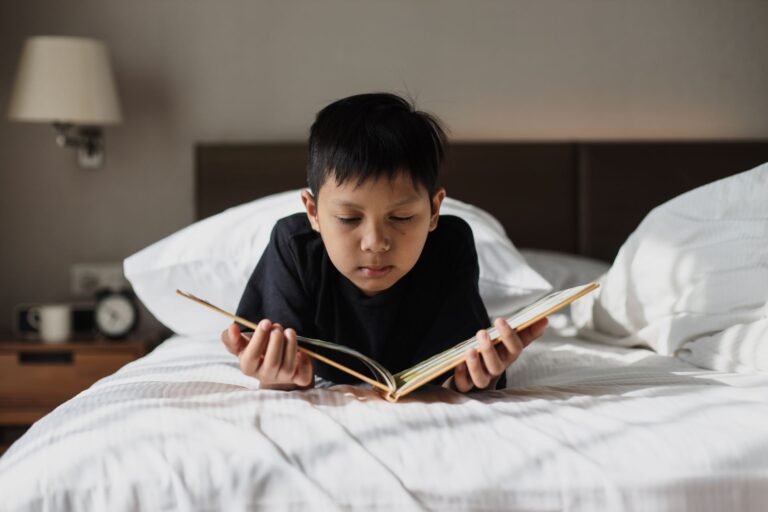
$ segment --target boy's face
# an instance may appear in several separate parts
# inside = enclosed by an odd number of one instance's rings
[[[391,287],[414,267],[422,252],[428,233],[437,226],[440,205],[445,196],[444,188],[438,189],[431,199],[423,186],[414,184],[409,175],[399,172],[392,181],[385,177],[375,180],[368,180],[359,185],[355,180],[350,180],[339,186],[331,173],[319,190],[317,202],[309,191],[302,191],[302,199],[313,229],[319,232],[332,262],[337,269],[367,295],[374,295]]]

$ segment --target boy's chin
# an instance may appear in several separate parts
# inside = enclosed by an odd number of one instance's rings
[[[353,284],[364,294],[368,296],[373,296],[381,293],[391,288],[399,281],[399,276],[398,278],[382,279],[352,279]]]

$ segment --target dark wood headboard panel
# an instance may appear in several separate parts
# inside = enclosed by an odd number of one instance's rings
[[[710,181],[749,169],[768,160],[768,141],[751,142],[535,143],[454,143],[449,149],[441,181],[451,197],[476,205],[488,211],[501,221],[510,237],[518,247],[531,247],[575,253],[610,261],[626,238],[652,208],[672,197]],[[235,205],[274,193],[305,186],[306,148],[305,144],[200,144],[195,149],[196,217],[201,219]]]
[[[768,160],[768,142],[741,142],[661,143],[597,143],[579,145],[579,157],[580,253],[611,261],[623,242],[652,208],[682,193],[715,180],[750,169]]]
[[[563,143],[518,144],[456,144],[449,148],[442,176],[442,182],[449,196],[485,209],[500,221],[510,237],[518,247],[532,247],[574,253],[578,253],[576,175],[574,145]]]
[[[198,220],[220,212],[227,208],[272,194],[306,186],[306,174],[307,150],[305,144],[250,144],[246,145],[205,144],[195,146],[195,215]]]

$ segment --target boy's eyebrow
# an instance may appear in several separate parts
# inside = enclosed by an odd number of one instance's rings
[[[390,205],[391,208],[395,208],[409,204],[415,202],[417,202],[421,199],[417,196],[408,196]],[[356,203],[348,200],[337,199],[330,202],[336,206],[348,207],[361,209],[363,206]]]

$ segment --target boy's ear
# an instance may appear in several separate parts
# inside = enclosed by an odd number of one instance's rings
[[[429,231],[433,231],[437,226],[439,215],[440,207],[442,203],[446,196],[445,188],[441,187],[436,190],[431,200],[431,215],[430,220]]]
[[[317,202],[313,195],[312,195],[310,191],[305,189],[301,193],[301,198],[307,213],[308,218],[310,222],[312,229],[318,232],[320,231],[319,226],[318,215]]]

